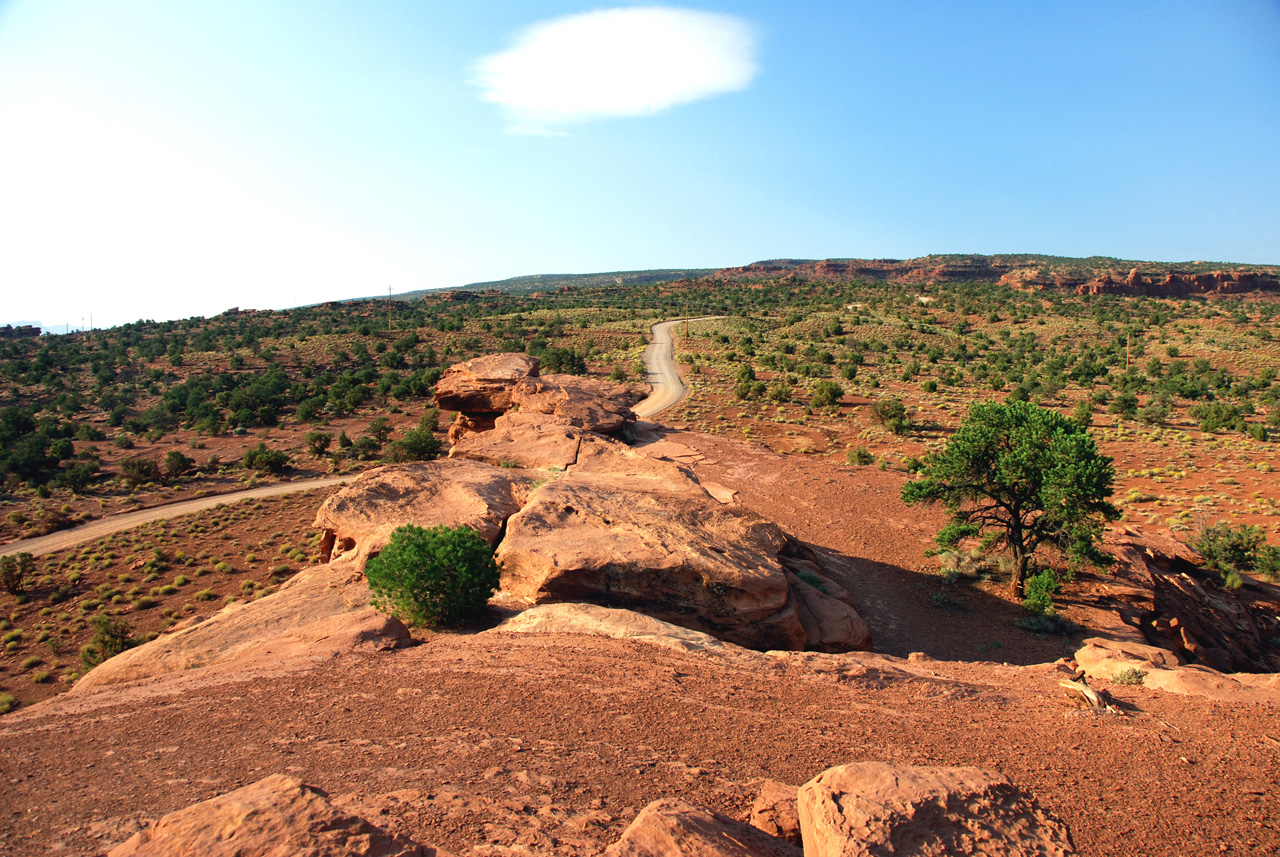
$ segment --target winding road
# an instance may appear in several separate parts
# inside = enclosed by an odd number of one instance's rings
[[[24,552],[39,556],[79,545],[124,530],[155,521],[206,510],[224,504],[339,485],[355,477],[341,476],[290,482],[182,501],[102,518],[77,527],[34,538],[16,541],[0,547],[0,556]],[[654,389],[649,396],[632,408],[638,416],[648,418],[680,402],[689,393],[674,363],[673,326],[682,323],[684,318],[656,323],[652,328],[653,338],[643,354],[647,377]]]
[[[686,319],[675,319],[657,323],[652,328],[653,336],[643,355],[648,380],[654,388],[650,395],[631,409],[640,417],[651,417],[680,402],[688,393],[688,389],[680,375],[674,361],[674,343],[671,330],[677,325],[683,323]],[[687,321],[697,321],[715,318],[719,316],[705,316],[687,319]]]

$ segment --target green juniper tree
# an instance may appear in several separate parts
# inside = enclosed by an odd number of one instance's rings
[[[1115,474],[1111,458],[1099,453],[1091,436],[1079,422],[1026,402],[974,403],[969,414],[943,450],[926,458],[921,479],[903,485],[902,498],[907,503],[943,503],[952,518],[935,539],[941,547],[951,548],[968,536],[984,537],[992,547],[1003,543],[1014,556],[1011,592],[1020,599],[1030,558],[1041,545],[1052,544],[1070,558],[1105,563],[1108,558],[1097,546],[1104,520],[1114,520],[1119,514],[1109,501]]]

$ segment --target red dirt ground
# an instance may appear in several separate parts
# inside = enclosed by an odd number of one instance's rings
[[[0,852],[8,854],[93,853],[127,837],[141,822],[277,772],[295,775],[376,823],[462,854],[598,853],[649,800],[676,795],[744,818],[763,777],[799,784],[832,765],[861,760],[980,765],[1006,774],[1068,823],[1082,854],[1157,855],[1276,853],[1280,848],[1280,740],[1274,707],[1215,703],[1133,687],[1111,687],[1125,714],[1104,717],[1080,711],[1059,687],[1052,668],[1001,665],[1051,660],[1073,647],[1072,640],[1034,637],[1011,624],[1019,610],[980,585],[947,590],[941,607],[931,594],[944,586],[923,553],[938,521],[896,499],[903,474],[841,465],[817,457],[787,456],[693,432],[668,434],[706,457],[693,467],[700,478],[739,490],[739,501],[848,562],[839,574],[874,629],[878,651],[902,655],[917,651],[946,661],[917,660],[914,665],[943,678],[893,678],[878,671],[781,664],[764,656],[728,663],[639,643],[598,638],[480,634],[427,635],[423,645],[397,652],[346,656],[291,672],[258,664],[231,678],[195,674],[51,700],[0,719],[0,777],[6,804],[0,816]]]

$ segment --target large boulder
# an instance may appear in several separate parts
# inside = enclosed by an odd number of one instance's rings
[[[437,382],[435,389],[436,401],[440,408],[463,412],[498,413],[508,410],[512,405],[511,393],[516,384],[525,378],[538,376],[539,359],[523,353],[502,353],[479,357],[450,367]]]
[[[558,374],[536,377],[527,377],[516,384],[512,391],[511,403],[523,413],[534,413],[552,417],[555,422],[609,435],[619,430],[628,422],[634,422],[635,416],[630,408],[644,397],[626,385],[571,375]]]
[[[441,525],[466,526],[478,531],[491,545],[497,542],[505,520],[519,509],[532,479],[515,469],[494,467],[470,460],[446,460],[379,467],[364,472],[350,484],[330,496],[318,510],[314,525],[323,530],[322,559],[335,561],[352,553],[358,568],[384,547],[395,529],[408,523],[426,527]]]
[[[777,526],[742,507],[723,505],[702,488],[689,471],[673,463],[638,454],[609,439],[587,436],[582,439],[575,467],[531,492],[525,506],[508,520],[506,533],[498,549],[504,593],[528,604],[563,601],[588,602],[630,609],[747,647],[761,649],[804,649],[810,644],[827,651],[870,649],[870,632],[853,609],[796,580],[783,565],[783,554],[793,543]]]
[[[143,645],[122,652],[92,669],[74,685],[70,693],[82,693],[94,688],[203,668],[245,671],[247,663],[255,661],[273,669],[289,662],[303,662],[328,658],[347,651],[381,651],[402,647],[413,642],[406,627],[397,619],[384,615],[370,607],[370,592],[361,574],[346,564],[317,566],[293,577],[275,593],[252,602],[232,604],[207,619],[172,630]]]
[[[324,792],[282,775],[273,775],[247,786],[169,814],[110,851],[107,857],[286,857],[292,855],[319,857],[447,857],[444,852],[386,832],[359,817],[344,813],[331,806]]]
[[[789,542],[779,528],[744,509],[720,505],[682,468],[592,440],[583,443],[577,466],[533,491],[523,509],[508,520],[506,534],[498,549],[504,592],[529,604],[553,601],[584,601],[631,609],[753,648],[802,649],[808,639],[778,557]]]
[[[557,422],[554,418],[539,413],[522,411],[509,413],[497,418],[492,429],[478,432],[460,432],[449,453],[449,458],[465,458],[493,465],[514,465],[518,467],[551,470],[564,470],[576,462],[579,446],[586,430]]]
[[[619,840],[605,850],[604,857],[801,857],[802,851],[794,845],[720,813],[705,809],[674,799],[664,799],[648,804],[627,828]]]
[[[807,636],[806,648],[813,651],[837,653],[869,648],[871,637],[870,629],[852,606],[825,591],[827,584],[815,574],[816,586],[804,581],[794,574],[788,573],[787,577],[791,590],[797,597],[798,616]]]
[[[630,407],[643,398],[643,394],[625,385],[602,380],[564,374],[540,375],[538,359],[522,353],[503,353],[476,358],[450,367],[436,384],[436,402],[442,408],[458,411],[460,415],[449,431],[450,443],[456,445],[468,436],[493,430],[497,417],[507,412],[540,415],[538,423],[560,425],[606,434],[615,433],[636,418]]]
[[[800,788],[797,800],[805,857],[886,857],[890,855],[937,855],[966,854],[1055,857],[1075,853],[1067,827],[1046,813],[1001,775],[970,767],[919,767],[866,761],[829,769]]]

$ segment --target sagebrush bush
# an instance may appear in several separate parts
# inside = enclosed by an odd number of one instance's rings
[[[477,532],[469,528],[440,526],[430,528],[408,525],[395,530],[387,547],[367,564],[365,573],[374,596],[373,605],[412,623],[430,626],[445,626],[457,623],[479,612],[499,585],[499,571],[490,546]]]

